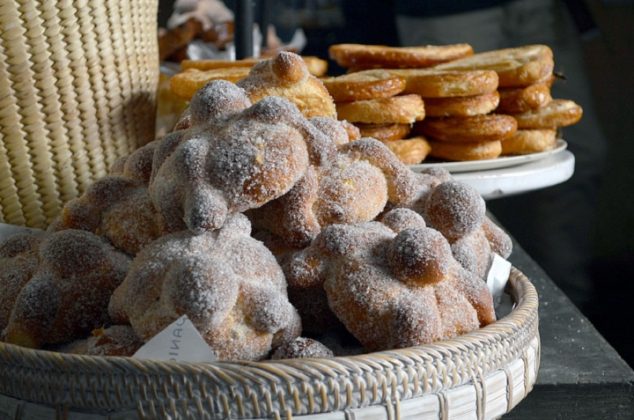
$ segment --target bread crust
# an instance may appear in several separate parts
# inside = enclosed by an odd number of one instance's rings
[[[523,47],[494,50],[477,54],[437,66],[436,69],[457,70],[467,70],[484,69],[496,71],[499,77],[499,87],[516,87],[527,86],[544,79],[553,73],[554,63],[552,50],[547,45],[528,45]]]
[[[422,120],[425,116],[424,103],[420,96],[416,95],[403,95],[387,98],[375,99],[336,104],[338,117],[353,122],[381,124],[391,123],[410,124]]]
[[[441,159],[453,161],[468,161],[489,159],[493,159],[499,157],[502,151],[502,142],[498,141],[473,143],[453,143],[438,141],[433,141],[429,141],[431,147],[430,156]]]
[[[525,129],[544,129],[569,126],[576,123],[581,119],[583,112],[582,108],[573,101],[564,99],[554,99],[547,105],[541,108],[523,113],[513,115],[518,122],[518,128]]]
[[[406,83],[404,79],[389,72],[381,69],[376,69],[347,74],[341,76],[322,79],[322,81],[332,97],[337,102],[345,102],[370,99],[386,98],[394,96],[402,92],[405,88]]]
[[[334,60],[342,67],[371,68],[398,68],[427,67],[468,56],[473,54],[473,50],[470,45],[463,43],[448,45],[430,45],[414,47],[394,47],[379,45],[345,44],[333,44],[329,49],[330,58]]]
[[[426,114],[429,117],[468,117],[478,115],[488,114],[497,108],[499,103],[500,97],[497,91],[492,92],[479,95],[462,97],[442,98],[424,98]]]
[[[461,118],[457,117],[437,118],[430,118],[421,123],[414,126],[414,132],[423,134],[434,140],[452,143],[475,142],[485,142],[489,141],[502,140],[511,136],[517,131],[517,123],[513,117],[506,115],[490,114]]]
[[[403,93],[409,93],[418,94],[425,98],[435,98],[460,97],[478,95],[493,92],[498,88],[498,76],[496,72],[491,70],[470,70],[466,71],[462,70],[458,71],[452,70],[439,70],[434,68],[432,69],[407,69],[389,70],[393,74],[405,78],[406,82],[406,87]]]
[[[535,153],[546,151],[552,149],[556,144],[556,130],[552,129],[520,129],[511,137],[502,142],[502,155],[519,155]]]

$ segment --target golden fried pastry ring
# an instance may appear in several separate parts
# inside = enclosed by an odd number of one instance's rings
[[[493,141],[470,143],[465,142],[461,143],[453,143],[441,141],[434,141],[430,140],[429,143],[431,147],[430,156],[451,161],[466,161],[492,159],[500,156],[502,151],[502,146],[500,141]]]
[[[500,99],[497,111],[498,113],[513,114],[521,113],[546,106],[552,99],[550,91],[550,82],[531,84],[527,87],[513,88],[505,88],[499,89]]]
[[[365,100],[346,103],[337,103],[337,113],[339,118],[354,122],[380,124],[394,123],[407,124],[422,120],[425,116],[424,104],[420,96],[416,95],[403,95],[389,98]]]
[[[394,96],[402,92],[405,88],[405,80],[384,70],[376,69],[378,70],[369,70],[323,79],[322,81],[335,101],[336,102],[347,102],[360,100],[386,98]]]
[[[506,115],[491,114],[487,115],[478,115],[471,117],[460,118],[456,117],[438,118],[430,118],[414,126],[414,132],[423,134],[433,140],[453,143],[472,142],[483,142],[501,140],[510,137],[516,132],[518,124],[513,117]]]
[[[409,134],[412,128],[410,124],[400,124],[396,123],[390,124],[375,124],[355,123],[359,130],[362,137],[368,137],[375,138],[383,142],[403,139]]]
[[[342,67],[373,68],[397,68],[426,67],[468,56],[473,54],[473,48],[467,44],[458,44],[437,46],[432,45],[413,47],[393,47],[378,45],[346,44],[336,44],[329,47],[329,56]]]
[[[502,142],[502,155],[519,155],[535,153],[546,151],[555,147],[556,143],[556,130],[552,129],[519,129],[513,136],[507,139]]]
[[[547,45],[528,45],[520,47],[496,50],[479,53],[468,57],[439,65],[434,68],[448,70],[494,70],[498,73],[500,87],[517,87],[530,85],[548,77],[553,73],[554,63],[552,50]]]
[[[383,142],[403,163],[410,165],[413,164],[417,164],[421,162],[426,158],[432,148],[427,141],[422,137],[420,136],[407,139],[390,141]]]
[[[184,71],[173,76],[170,80],[170,86],[173,93],[186,100],[190,100],[197,91],[211,81],[216,80],[226,80],[235,83],[249,75],[250,67],[225,67],[202,71],[192,68]]]
[[[514,114],[513,116],[517,120],[518,128],[525,129],[549,129],[568,126],[574,124],[579,121],[582,116],[583,111],[581,107],[571,100],[559,99],[554,99],[547,105],[541,108],[533,110],[520,114]]]
[[[459,97],[479,95],[492,92],[496,90],[498,86],[498,74],[491,70],[471,70],[467,71],[439,70],[435,68],[430,69],[410,69],[388,70],[393,74],[405,78],[406,82],[406,86],[404,93],[418,94],[424,98],[434,98]]]
[[[426,117],[468,117],[478,115],[488,114],[497,108],[499,103],[499,95],[497,91],[492,92],[479,95],[462,97],[434,98],[424,98]]]

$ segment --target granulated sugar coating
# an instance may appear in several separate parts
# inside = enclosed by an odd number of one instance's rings
[[[438,230],[451,242],[452,242],[481,226],[485,217],[485,204],[483,199],[475,189],[465,184],[454,181],[450,181],[441,184],[432,191],[427,202],[425,213],[426,219],[431,226]]]
[[[310,338],[300,337],[284,345],[277,348],[272,355],[272,360],[298,358],[327,358],[334,357],[333,352],[327,347],[318,341]]]
[[[87,335],[91,330],[109,322],[107,311],[108,302],[113,291],[123,280],[130,262],[129,257],[117,251],[103,239],[88,232],[76,230],[66,230],[61,232],[32,235],[21,235],[7,241],[0,249],[8,257],[0,256],[3,268],[0,278],[3,292],[0,296],[0,327],[4,340],[10,343],[36,348],[46,344],[64,343]],[[5,252],[9,249],[20,252]]]
[[[328,226],[309,247],[296,255],[285,271],[290,284],[309,284],[322,282],[330,308],[347,329],[369,350],[377,350],[413,346],[451,337],[476,329],[494,321],[494,316],[492,299],[484,282],[464,269],[452,256],[449,244],[439,232],[426,227],[422,219],[410,210],[398,209],[384,215],[385,220],[408,220],[408,227],[398,234],[380,222]]]
[[[109,310],[112,317],[118,323],[130,323],[138,335],[146,341],[182,315],[187,315],[197,328],[220,360],[238,359],[257,360],[265,358],[275,345],[283,344],[279,340],[290,340],[300,333],[298,314],[288,301],[284,276],[274,257],[263,244],[249,236],[250,231],[246,217],[241,214],[230,215],[221,229],[196,235],[186,231],[164,236],[147,247],[137,256],[124,282],[115,292],[111,300]],[[294,334],[286,334],[288,329]]]
[[[327,90],[321,81],[310,74],[301,56],[290,52],[282,52],[273,59],[260,62],[253,67],[247,77],[238,82],[239,87],[244,88],[251,101],[255,102],[271,96],[283,97],[293,102],[306,118],[318,116],[336,117],[336,110],[334,102]]]
[[[146,186],[140,181],[133,178],[121,176],[106,176],[93,183],[82,196],[67,203],[58,219],[49,227],[49,231],[58,231],[66,229],[77,229],[89,231],[106,238],[118,249],[130,255],[135,255],[145,246],[165,233],[161,217],[152,203]]]
[[[211,114],[204,118],[191,120],[195,124],[184,132],[167,137],[157,149],[154,159],[153,175],[149,190],[152,201],[161,214],[169,231],[175,231],[187,228],[198,233],[219,228],[229,213],[239,212],[258,207],[286,193],[305,174],[314,142],[304,126],[309,125],[293,104],[281,98],[266,98],[250,108],[243,108],[248,104],[240,88],[227,82],[216,82],[209,85],[209,92],[200,95],[196,106]]]

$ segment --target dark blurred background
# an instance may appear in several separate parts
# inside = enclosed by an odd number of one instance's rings
[[[634,367],[634,335],[631,331],[629,306],[634,296],[634,107],[634,4],[631,0],[554,0],[410,1],[388,0],[349,1],[341,0],[254,0],[256,20],[263,10],[282,40],[288,41],[297,28],[303,28],[308,42],[301,54],[328,58],[328,47],[335,43],[358,43],[392,45],[442,44],[465,42],[472,44],[476,51],[538,43],[549,44],[554,51],[556,71],[564,75],[565,80],[557,82],[553,88],[553,97],[573,99],[585,109],[581,124],[564,129],[563,135],[577,159],[575,175],[565,184],[526,194],[489,201],[488,207],[501,223],[546,271],[626,360]],[[161,0],[158,23],[164,25],[172,10],[173,0]],[[337,74],[343,72],[331,60],[329,74]],[[233,9],[236,1],[227,0],[224,4]]]

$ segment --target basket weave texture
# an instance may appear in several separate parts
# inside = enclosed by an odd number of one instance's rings
[[[58,215],[64,203],[80,194],[96,179],[102,177],[117,158],[127,154],[154,138],[154,102],[158,80],[157,19],[157,0],[4,0],[0,6],[0,222],[43,228]]]
[[[425,346],[331,359],[304,359],[258,362],[227,362],[203,364],[164,362],[115,357],[89,357],[32,350],[0,343],[0,417],[24,419],[37,414],[70,418],[79,413],[90,413],[94,419],[175,418],[258,418],[318,420],[496,418],[512,409],[531,389],[536,379],[539,362],[538,307],[537,293],[528,279],[514,268],[507,288],[517,305],[510,314],[495,323],[463,336]]]

